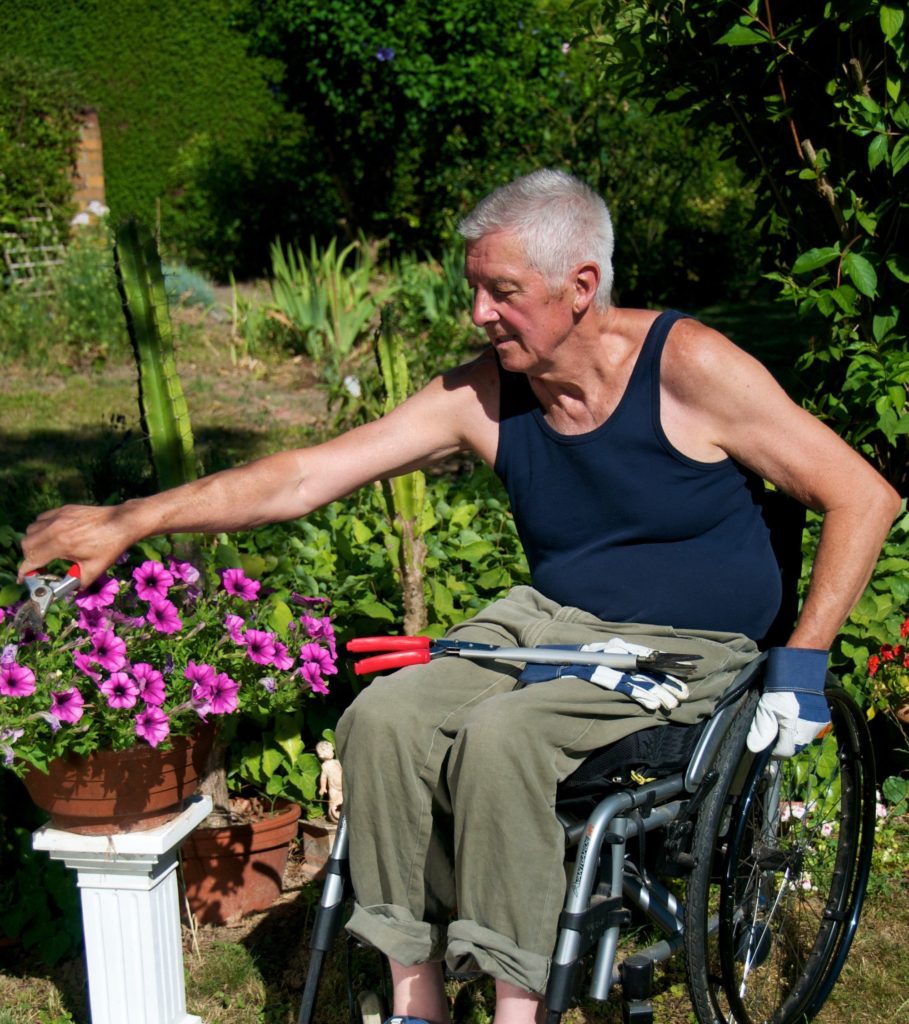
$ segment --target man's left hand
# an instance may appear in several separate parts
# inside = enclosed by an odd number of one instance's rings
[[[826,677],[827,651],[801,648],[772,648],[769,653],[763,694],[758,704],[747,738],[748,749],[757,754],[776,740],[772,756],[783,758],[792,756],[825,732],[830,724],[830,714],[823,690]]]

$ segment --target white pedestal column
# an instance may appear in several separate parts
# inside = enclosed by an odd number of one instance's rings
[[[211,797],[195,797],[178,817],[155,829],[108,835],[83,835],[44,826],[33,834],[33,846],[76,871],[81,897],[90,1005],[92,1024],[201,1024],[200,1018],[186,1012],[179,900],[176,872],[178,846],[201,823],[211,810]]]

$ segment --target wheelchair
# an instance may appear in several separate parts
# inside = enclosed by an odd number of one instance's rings
[[[555,1024],[583,996],[605,1003],[614,986],[621,989],[624,1022],[652,1023],[651,991],[656,966],[677,955],[684,957],[690,999],[699,1024],[801,1024],[817,1015],[840,974],[857,928],[871,867],[876,817],[874,755],[864,715],[831,674],[825,690],[833,724],[828,732],[788,760],[773,759],[770,749],[756,755],[747,750],[746,737],[759,699],[766,654],[761,654],[738,674],[709,718],[696,725],[665,725],[642,730],[589,756],[559,787],[555,811],[565,833],[567,886],[544,1001],[548,1024]],[[297,1024],[319,1024],[314,1015],[323,962],[339,935],[350,890],[347,824],[341,817],[310,942],[310,961]],[[784,603],[765,645],[782,644],[795,617],[803,508],[794,512],[790,500],[772,492],[765,507],[783,577]],[[654,926],[658,941],[620,957],[619,941],[634,912]],[[362,998],[347,985],[351,1021],[372,1024],[383,1019],[380,1002],[372,992]]]

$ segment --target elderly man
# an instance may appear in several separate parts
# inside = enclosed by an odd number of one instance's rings
[[[539,1009],[564,890],[560,829],[551,811],[556,787],[590,751],[640,728],[669,720],[693,722],[709,712],[725,685],[755,653],[778,609],[781,583],[759,504],[764,479],[825,515],[809,593],[787,646],[772,650],[761,706],[748,742],[756,750],[773,743],[782,757],[812,739],[827,723],[822,689],[828,648],[865,586],[900,500],[885,481],[827,427],[790,401],[763,367],[714,330],[678,313],[611,306],[612,230],[607,206],[584,183],[559,171],[541,170],[494,191],[461,223],[475,321],[491,342],[481,357],[442,376],[383,418],[308,450],[284,452],[149,498],[110,508],[66,507],[43,514],[26,532],[21,573],[59,557],[78,561],[88,583],[137,539],[164,532],[230,531],[301,516],[364,485],[471,450],[496,469],[507,488],[533,579],[452,632],[465,640],[526,645],[624,642],[701,656],[685,700],[639,701],[649,683],[615,678],[607,690],[571,673],[531,686],[505,665],[445,659],[378,679],[347,709],[336,731],[346,790],[356,907],[348,929],[390,957],[396,1015],[436,1024],[447,1020],[441,965],[478,968],[496,978],[496,1024],[532,1022]]]

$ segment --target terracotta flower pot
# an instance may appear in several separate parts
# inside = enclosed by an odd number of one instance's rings
[[[190,910],[198,923],[222,925],[247,914],[267,909],[281,895],[290,842],[296,837],[301,808],[296,804],[278,803],[273,814],[245,823],[213,828],[199,827],[186,839],[181,850],[183,877]]]
[[[175,737],[169,750],[162,750],[142,744],[123,751],[100,751],[87,757],[71,755],[50,762],[48,775],[32,768],[22,779],[34,803],[48,813],[52,827],[82,834],[102,834],[150,829],[159,826],[180,813],[186,800],[196,791],[200,769],[204,762],[205,746],[192,738]]]

